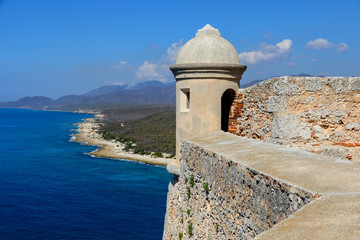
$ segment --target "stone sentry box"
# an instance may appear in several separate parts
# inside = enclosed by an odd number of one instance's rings
[[[222,129],[227,132],[228,119],[232,96],[238,93],[240,80],[247,66],[241,64],[239,56],[232,44],[225,39],[221,37],[218,30],[209,25],[197,31],[196,37],[187,42],[182,48],[179,53],[175,64],[169,67],[176,78],[176,149],[177,160],[179,161],[181,140],[190,138],[197,135]]]

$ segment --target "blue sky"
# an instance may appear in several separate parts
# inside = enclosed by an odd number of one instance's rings
[[[305,73],[335,76],[360,76],[360,0],[332,1],[311,1],[261,0],[246,1],[208,0],[156,1],[134,0],[130,1],[108,0],[0,0],[0,101],[15,100],[24,96],[47,96],[55,99],[65,94],[80,94],[100,86],[112,84],[133,84],[149,80],[173,81],[173,76],[167,67],[174,62],[177,53],[183,44],[195,36],[196,31],[208,23],[220,30],[221,34],[235,46],[242,62],[248,66],[241,83],[268,78],[272,76]]]

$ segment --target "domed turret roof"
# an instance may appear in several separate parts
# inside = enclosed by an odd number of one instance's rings
[[[176,64],[212,64],[210,63],[218,64],[241,65],[240,59],[238,54],[236,50],[232,44],[225,39],[220,36],[219,30],[214,28],[208,24],[201,29],[199,29],[195,37],[186,43],[179,52],[177,57]]]

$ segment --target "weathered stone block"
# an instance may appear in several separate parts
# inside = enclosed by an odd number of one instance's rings
[[[325,108],[321,109],[318,109],[318,110],[315,115],[316,116],[320,119],[326,119],[330,114],[330,112]]]
[[[343,110],[339,110],[334,113],[334,117],[339,118],[347,116],[346,115],[346,114]]]
[[[267,112],[277,112],[279,109],[280,102],[280,98],[277,96],[270,96],[267,103]]]
[[[323,86],[322,88],[322,82],[321,78],[315,77],[317,78],[311,77],[309,77],[305,79],[305,87],[306,91],[310,91],[315,92],[322,90]]]
[[[299,122],[299,116],[295,115],[296,116],[286,116],[280,117],[276,116],[274,119],[273,124],[271,137],[273,138],[288,139],[298,139],[296,138],[305,139],[310,139],[311,135],[311,133],[310,129],[306,124],[302,123]]]
[[[349,89],[352,90],[360,90],[360,77],[350,77],[349,80]]]
[[[342,148],[336,146],[332,146],[330,147],[324,147],[322,151],[322,155],[329,156],[329,157],[342,158],[344,157],[344,153]]]
[[[346,129],[349,130],[360,130],[360,125],[357,123],[350,123],[346,125]]]
[[[327,79],[326,84],[333,88],[336,93],[344,93],[348,91],[348,80],[347,78],[339,77],[332,77]]]
[[[277,81],[279,82],[275,82],[273,86],[273,90],[274,94],[279,95],[293,95],[297,94],[301,92],[301,90],[298,85],[291,84],[285,81]]]

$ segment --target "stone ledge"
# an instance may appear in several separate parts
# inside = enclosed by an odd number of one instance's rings
[[[287,219],[259,235],[254,239],[262,239],[266,240],[271,239],[360,239],[360,193],[356,194],[351,194],[339,195],[325,196],[305,206],[297,212],[292,215]]]
[[[220,131],[216,131],[191,139],[190,141],[207,149],[262,172],[271,176],[277,178],[295,185],[310,192],[315,192],[323,194],[332,194],[360,192],[360,165],[357,163],[319,155],[308,152],[264,142],[257,140],[237,136]]]
[[[251,139],[235,136],[221,131],[217,131],[194,138],[189,141],[206,149],[233,160],[271,176],[312,192],[316,192],[321,197],[301,209],[269,230],[258,235],[256,239],[360,239],[360,165],[349,161],[326,157],[307,152],[292,149]]]

